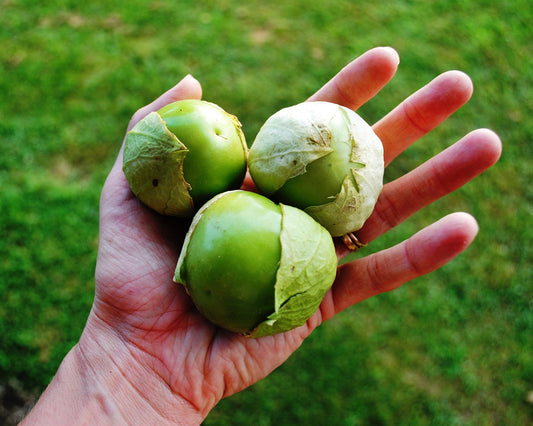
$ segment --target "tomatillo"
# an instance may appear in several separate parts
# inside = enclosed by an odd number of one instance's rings
[[[248,160],[251,177],[260,190],[282,202],[302,209],[320,223],[334,236],[340,236],[360,229],[373,210],[383,186],[384,164],[382,143],[369,125],[355,112],[342,106],[327,102],[305,102],[278,111],[264,123],[251,146]]]
[[[175,102],[149,114],[135,125],[126,138],[123,157],[123,170],[133,192],[142,202],[162,214],[189,217],[206,201],[218,193],[239,188],[245,177],[248,151],[240,123],[236,117],[226,112],[216,104],[200,100],[190,99]]]
[[[318,308],[327,290],[331,287],[336,275],[337,259],[331,235],[320,225],[303,211],[287,205],[276,204],[262,195],[237,189],[219,194],[207,202],[195,215],[185,240],[176,268],[174,280],[184,286],[200,313],[213,323],[228,330],[253,337],[259,337],[284,332],[304,324]]]

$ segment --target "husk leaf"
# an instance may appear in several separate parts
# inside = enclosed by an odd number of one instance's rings
[[[332,152],[331,144],[332,136],[330,127],[310,115],[307,120],[303,120],[299,117],[294,117],[295,108],[289,107],[281,110],[270,117],[261,128],[251,148],[248,161],[250,169],[253,173],[254,182],[265,192],[271,194],[278,190],[289,179],[304,173],[308,164]]]
[[[183,162],[188,151],[186,147],[167,127],[164,121],[157,112],[152,112],[137,123],[127,135],[123,155],[123,170],[134,193],[142,202],[161,214],[181,216],[190,216],[193,211],[193,201],[189,194],[189,185],[185,180],[183,173]]]
[[[282,214],[282,228],[280,236],[282,252],[275,287],[275,311],[251,333],[251,337],[260,337],[279,333],[293,329],[304,324],[318,308],[325,294],[331,286],[335,278],[337,265],[337,260],[332,239],[328,232],[321,226],[299,209],[281,204]]]
[[[383,186],[384,163],[383,156],[383,147],[380,140],[369,125],[358,115],[345,107],[339,106],[350,129],[350,138],[352,145],[350,160],[350,171],[344,179],[340,191],[331,202],[317,206],[306,207],[306,212],[325,227],[334,236],[340,236],[360,229],[373,210]]]

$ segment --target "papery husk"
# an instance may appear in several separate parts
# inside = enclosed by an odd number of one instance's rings
[[[337,260],[332,238],[326,230],[302,211],[293,207],[281,204],[282,212],[282,229],[280,237],[282,252],[275,287],[275,311],[252,332],[249,336],[256,338],[285,332],[303,325],[317,310],[324,296],[331,286],[336,276]]]
[[[123,170],[133,192],[142,202],[161,214],[187,217],[193,214],[193,201],[189,194],[189,185],[186,181],[183,174],[183,163],[188,151],[187,147],[170,131],[161,117],[157,112],[151,112],[133,127],[126,137],[123,155]]]

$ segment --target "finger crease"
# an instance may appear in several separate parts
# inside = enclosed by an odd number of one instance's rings
[[[417,130],[422,134],[425,134],[430,130],[421,124],[425,122],[424,116],[419,110],[416,106],[416,103],[408,99],[402,103],[402,108],[405,116],[410,124]]]
[[[404,245],[404,256],[406,260],[408,267],[413,276],[404,281],[406,281],[425,274],[425,272],[421,266],[415,261],[416,256],[413,256],[409,247],[410,245],[408,240]]]
[[[382,283],[387,281],[383,279],[379,270],[380,268],[375,256],[370,256],[366,265],[366,271],[368,278],[369,284],[373,294],[378,294],[384,291]]]
[[[336,79],[333,79],[333,83],[336,91],[337,91],[338,95],[342,100],[341,105],[346,106],[344,107],[352,108],[355,103],[351,98],[351,96],[346,96],[346,91],[342,90]]]
[[[391,199],[387,194],[386,191],[382,191],[379,197],[378,203],[374,211],[377,216],[378,220],[382,223],[382,227],[386,229],[391,229],[398,225],[401,221],[402,216]]]

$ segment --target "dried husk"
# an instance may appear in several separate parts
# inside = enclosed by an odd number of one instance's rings
[[[340,236],[360,229],[372,212],[383,185],[384,164],[382,143],[369,125],[357,114],[348,108],[328,102],[305,102],[279,111],[268,119],[260,130],[250,150],[249,165],[252,178],[260,190],[275,197],[289,180],[306,173],[310,164],[314,162],[326,162],[326,157],[342,145],[349,144],[348,154],[341,163],[336,162],[335,167],[344,170],[343,178],[338,181],[337,190],[329,195],[330,201],[317,205],[310,204],[300,207],[320,223],[334,236]],[[319,169],[323,180],[332,179],[328,169]],[[291,204],[285,193],[284,203]]]
[[[123,155],[123,170],[134,194],[145,204],[162,214],[180,216],[191,216],[193,212],[193,201],[189,194],[189,185],[186,181],[183,174],[183,163],[188,151],[184,144],[170,131],[161,117],[157,112],[152,112],[136,124],[127,135]]]

